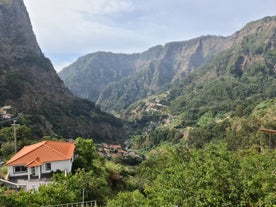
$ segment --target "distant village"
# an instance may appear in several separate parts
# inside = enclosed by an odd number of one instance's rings
[[[134,165],[138,164],[144,160],[143,156],[139,155],[133,151],[129,150],[130,144],[130,143],[126,141],[124,144],[125,146],[124,150],[121,145],[107,144],[106,143],[98,144],[97,147],[98,154],[102,157],[106,158],[107,159],[119,162],[130,165]]]

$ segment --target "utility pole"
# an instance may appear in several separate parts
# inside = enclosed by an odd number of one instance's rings
[[[82,194],[82,207],[84,207],[84,195],[85,189],[83,187]]]
[[[16,130],[17,128],[15,127],[20,126],[20,124],[16,124],[16,120],[13,120],[13,124],[10,125],[13,126],[13,132],[14,142],[14,146],[15,154],[17,151],[17,137]]]

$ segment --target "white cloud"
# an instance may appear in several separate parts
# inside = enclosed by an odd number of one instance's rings
[[[93,1],[83,0],[74,1],[70,0],[24,0],[28,10],[32,21],[33,27],[40,45],[44,50],[54,52],[68,52],[68,50],[76,50],[73,52],[80,52],[87,51],[94,41],[98,41],[102,37],[104,42],[106,38],[113,36],[112,33],[117,32],[117,37],[120,32],[122,34],[130,32],[105,24],[104,20],[110,15],[123,12],[128,12],[133,9],[131,1],[127,0],[97,0]],[[100,17],[105,14],[105,17]]]

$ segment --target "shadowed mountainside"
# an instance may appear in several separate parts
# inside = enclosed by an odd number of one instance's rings
[[[96,140],[109,142],[120,139],[123,135],[122,125],[120,121],[114,117],[103,112],[91,102],[82,100],[73,96],[71,92],[65,88],[63,82],[58,76],[49,59],[45,58],[37,43],[23,0],[1,0],[0,3],[0,105],[12,105],[15,114],[22,111],[23,115],[19,122],[32,128],[34,135],[39,136],[49,135],[62,136],[68,138],[74,138],[78,136],[95,138]]]

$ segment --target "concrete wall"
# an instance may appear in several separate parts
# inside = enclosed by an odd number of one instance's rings
[[[8,175],[13,177],[26,176],[28,175],[28,169],[27,172],[21,173],[14,173],[14,169],[13,168],[15,167],[11,166],[8,166]]]

